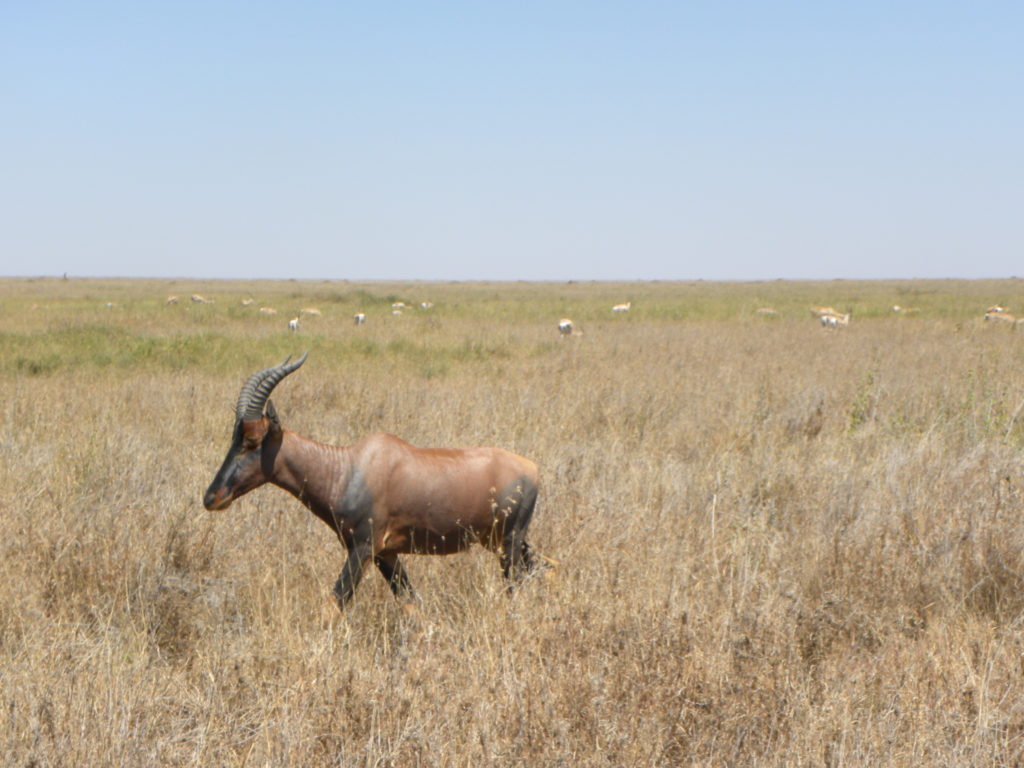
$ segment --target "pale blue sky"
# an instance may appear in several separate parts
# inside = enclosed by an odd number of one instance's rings
[[[1024,4],[1013,2],[701,2],[331,3],[208,2],[11,2],[0,3],[0,275],[255,277],[379,279],[689,279],[994,277],[1024,274]]]

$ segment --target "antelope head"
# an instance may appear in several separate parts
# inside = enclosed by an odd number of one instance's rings
[[[290,356],[281,365],[255,372],[243,385],[237,403],[232,441],[225,458],[204,496],[203,503],[207,510],[224,510],[237,498],[267,482],[281,441],[282,428],[269,395],[274,388],[284,377],[298,369],[306,360],[307,354],[289,364]]]

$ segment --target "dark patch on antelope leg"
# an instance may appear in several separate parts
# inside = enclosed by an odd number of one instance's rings
[[[356,542],[366,541],[368,533],[356,534],[372,524],[372,498],[362,473],[358,468],[353,468],[347,477],[345,488],[340,498],[330,506],[319,506],[311,507],[314,514],[323,520],[334,530],[345,547],[351,550]]]
[[[373,498],[363,472],[357,467],[353,467],[347,479],[345,490],[337,505],[339,521],[344,527],[356,529],[370,521],[373,509]]]
[[[372,506],[373,498],[363,473],[358,467],[353,467],[349,475],[344,493],[339,506],[345,515],[357,514],[364,511],[368,513]]]
[[[353,532],[361,526],[368,524],[372,516],[372,496],[361,471],[354,467],[347,476],[345,488],[340,498],[330,504],[309,504],[311,511],[334,531],[346,547],[350,547],[354,539]]]
[[[404,567],[397,555],[375,555],[374,560],[378,568],[387,581],[393,593],[400,601],[407,602],[415,598],[415,593]]]

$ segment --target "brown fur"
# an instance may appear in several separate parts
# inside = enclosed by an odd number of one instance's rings
[[[373,434],[350,446],[341,448],[323,445],[285,428],[279,450],[265,480],[291,492],[316,513],[319,509],[343,538],[354,521],[346,520],[338,507],[339,479],[350,476],[354,468],[363,473],[371,497],[375,554],[425,552],[443,554],[461,551],[475,538],[486,545],[500,538],[503,521],[497,511],[507,499],[499,498],[499,493],[520,481],[538,484],[536,464],[500,448],[438,449],[416,447],[391,434]]]

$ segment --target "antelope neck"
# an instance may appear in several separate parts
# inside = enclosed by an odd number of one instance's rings
[[[274,459],[272,475],[268,479],[274,484],[289,492],[320,517],[332,514],[335,502],[343,496],[351,463],[350,451],[347,447],[329,446],[284,428],[280,446]]]

